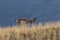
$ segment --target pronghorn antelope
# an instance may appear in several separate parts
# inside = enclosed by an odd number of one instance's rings
[[[23,25],[21,24],[25,25],[24,24],[26,25],[33,24],[37,18],[31,19],[25,19],[21,18],[23,19],[19,19],[15,22],[17,22],[17,25]]]

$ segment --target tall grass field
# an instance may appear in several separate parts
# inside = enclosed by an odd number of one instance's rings
[[[26,25],[20,26],[16,26],[10,27],[0,28],[0,40],[60,40],[60,22],[48,22],[50,23],[45,23],[44,25],[41,23],[40,23],[37,25],[32,25],[32,27],[30,27]]]

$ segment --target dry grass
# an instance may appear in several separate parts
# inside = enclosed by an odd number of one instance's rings
[[[0,28],[0,40],[60,40],[60,22],[55,22],[53,23],[45,23],[45,25],[42,25],[41,23],[36,26],[34,24],[31,28],[29,27],[23,26],[23,28],[19,28],[22,26],[16,26],[3,28]]]

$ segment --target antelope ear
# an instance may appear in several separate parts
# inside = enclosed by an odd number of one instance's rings
[[[18,18],[16,21],[17,24],[18,20]]]

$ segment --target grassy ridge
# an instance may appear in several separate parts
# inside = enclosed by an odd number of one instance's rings
[[[60,40],[60,22],[57,22],[53,23],[45,23],[45,25],[42,25],[40,22],[40,24],[36,26],[34,24],[31,28],[29,27],[25,27],[25,26],[22,28],[21,28],[17,26],[12,27],[0,28],[0,40]]]

